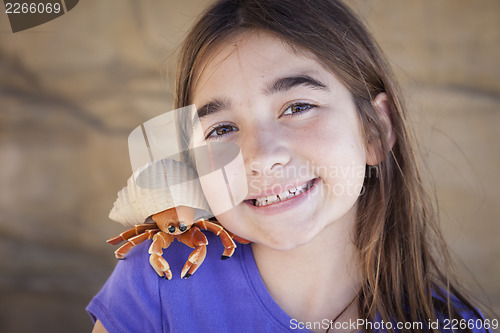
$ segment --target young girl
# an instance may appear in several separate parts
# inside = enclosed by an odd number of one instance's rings
[[[173,277],[170,281],[159,278],[149,265],[146,242],[138,246],[119,264],[106,284],[87,309],[96,322],[94,332],[285,332],[299,330],[318,332],[403,332],[444,331],[483,332],[496,322],[485,320],[452,278],[447,251],[430,204],[423,188],[405,118],[405,109],[393,78],[374,41],[360,22],[344,4],[335,0],[222,0],[212,5],[193,27],[182,48],[177,77],[176,108],[196,104],[199,125],[189,145],[224,143],[238,145],[243,158],[248,190],[243,200],[232,209],[216,214],[217,220],[228,230],[250,241],[250,245],[239,245],[231,259],[220,262],[220,241],[207,233],[210,243],[204,265],[188,280]],[[171,267],[181,268],[191,249],[177,242],[166,253]],[[218,198],[207,195],[208,204],[216,206]]]

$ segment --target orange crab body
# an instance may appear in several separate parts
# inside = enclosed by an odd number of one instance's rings
[[[201,230],[208,230],[219,236],[225,249],[222,255],[221,259],[227,259],[232,256],[236,247],[234,240],[244,244],[249,242],[248,241],[231,233],[218,224],[204,219],[193,222],[194,211],[191,207],[181,206],[163,211],[153,215],[152,218],[155,223],[149,223],[139,224],[134,227],[129,229],[117,236],[106,241],[110,244],[116,245],[124,241],[127,242],[115,251],[116,258],[120,259],[124,259],[126,255],[132,248],[148,239],[154,239],[149,249],[150,259],[150,264],[159,276],[169,280],[173,277],[168,263],[163,257],[163,250],[169,247],[173,240],[176,239],[186,245],[194,249],[188,258],[181,272],[181,278],[187,278],[194,274],[204,260],[206,255],[206,247],[208,240]]]

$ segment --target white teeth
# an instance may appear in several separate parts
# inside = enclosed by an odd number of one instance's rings
[[[291,198],[300,194],[308,190],[312,185],[312,181],[310,181],[301,186],[285,191],[277,195],[274,195],[255,199],[254,204],[254,205],[259,207],[264,206],[265,206]]]
[[[281,202],[282,201],[284,200],[291,195],[291,193],[287,191],[287,193],[283,192],[285,193],[280,193],[278,196]]]

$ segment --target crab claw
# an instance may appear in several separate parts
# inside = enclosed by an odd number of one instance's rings
[[[206,256],[206,245],[200,245],[195,248],[190,255],[182,270],[181,274],[181,278],[187,279],[188,278],[194,274],[195,272],[203,262]]]
[[[169,280],[172,278],[172,273],[171,271],[168,263],[163,257],[154,253],[150,255],[150,263],[153,268],[160,277],[163,277]]]

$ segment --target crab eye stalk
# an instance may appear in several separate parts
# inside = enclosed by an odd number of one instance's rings
[[[187,227],[184,223],[180,223],[179,229],[181,232],[185,232],[187,229]]]
[[[167,230],[168,230],[169,233],[174,233],[175,231],[175,227],[174,225],[170,225]]]

